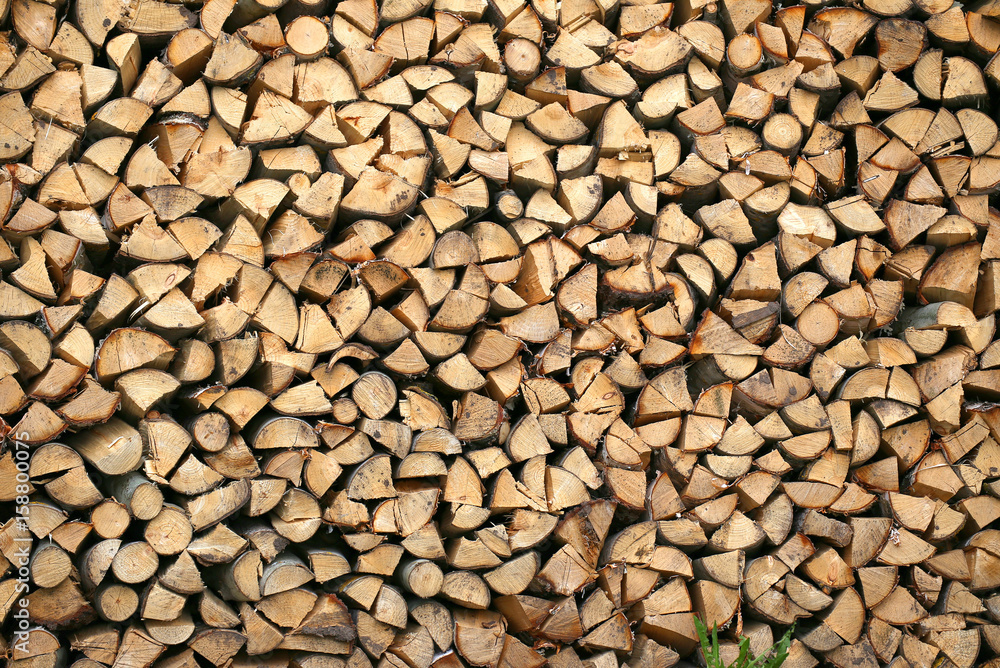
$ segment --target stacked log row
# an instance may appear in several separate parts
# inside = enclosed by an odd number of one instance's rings
[[[994,98],[1000,79],[1000,3],[903,0],[776,6],[762,0],[563,0],[207,0],[203,2],[14,0],[0,3],[0,293],[0,501],[9,520],[0,526],[0,643],[12,668],[259,666],[370,668],[654,668],[699,662],[694,618],[722,628],[722,656],[735,659],[740,635],[760,654],[796,623],[787,668],[1000,666],[1000,349],[994,316],[1000,305],[1000,146]],[[24,597],[32,626],[26,644],[14,636]]]

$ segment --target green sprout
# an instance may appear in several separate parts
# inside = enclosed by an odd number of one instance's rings
[[[694,620],[707,668],[777,668],[783,664],[787,657],[792,635],[794,624],[787,630],[782,638],[768,650],[756,658],[751,658],[749,643],[749,638],[745,637],[740,638],[739,645],[739,655],[736,661],[728,666],[724,665],[719,655],[718,626],[714,624],[710,641],[707,634],[708,629],[700,619],[695,615]]]

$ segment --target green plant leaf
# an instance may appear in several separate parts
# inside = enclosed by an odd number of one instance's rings
[[[739,646],[740,652],[735,666],[739,668],[746,668],[749,657],[749,638],[743,636],[740,640]]]
[[[768,663],[768,668],[776,668],[782,665],[787,658],[790,645],[795,625],[794,622],[786,631],[781,640],[772,648],[774,655],[771,662]]]
[[[729,665],[728,668],[778,668],[784,663],[788,656],[788,650],[791,643],[795,625],[793,623],[778,642],[755,658],[751,658],[749,638],[745,636],[739,639],[739,655],[736,661]],[[721,663],[718,635],[718,624],[713,624],[711,639],[709,639],[706,626],[698,616],[694,616],[694,622],[707,668],[727,668]]]
[[[694,616],[694,622],[701,646],[704,659],[708,668],[714,668],[711,662],[711,654],[712,648],[709,640],[707,636],[707,629],[698,616]]]

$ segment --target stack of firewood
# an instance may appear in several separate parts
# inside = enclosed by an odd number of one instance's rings
[[[11,668],[251,668],[663,668],[700,662],[694,618],[721,627],[722,655],[732,661],[740,635],[760,654],[796,623],[787,668],[968,668],[1000,664],[1000,343],[995,318],[1000,296],[1000,144],[995,97],[1000,86],[1000,0],[882,0],[778,6],[764,0],[343,0],[0,0],[0,430],[0,646]]]

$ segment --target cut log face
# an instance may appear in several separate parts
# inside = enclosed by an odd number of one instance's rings
[[[28,642],[0,643],[13,668],[182,668],[202,666],[325,668],[660,668],[702,664],[695,621],[721,628],[720,657],[736,662],[742,637],[759,656],[796,623],[785,666],[997,667],[1000,650],[1000,226],[1000,0],[842,0],[790,6],[759,0],[636,2],[324,0],[0,0],[0,437],[0,500],[15,516],[0,523],[0,618],[29,616]]]

